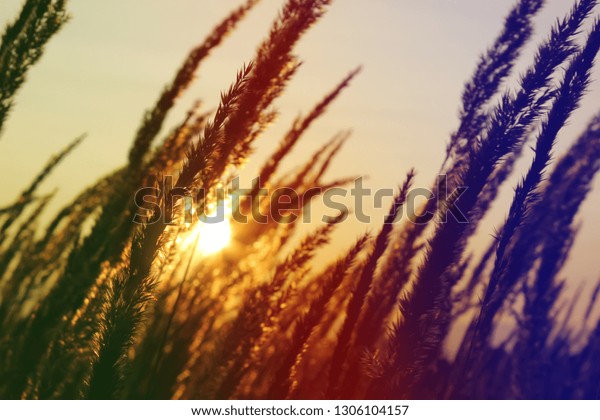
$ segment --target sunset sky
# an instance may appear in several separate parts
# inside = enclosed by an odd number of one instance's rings
[[[368,188],[395,188],[409,168],[417,168],[417,186],[428,187],[441,163],[448,136],[455,129],[462,85],[472,72],[479,54],[492,42],[502,26],[502,19],[515,0],[336,0],[323,20],[302,40],[296,52],[305,63],[277,106],[282,115],[260,141],[254,158],[245,170],[256,170],[298,113],[305,112],[351,70],[361,64],[365,69],[298,146],[287,167],[302,163],[316,148],[341,129],[353,129],[353,135],[329,172],[330,178],[357,175],[368,175]],[[72,21],[51,41],[42,60],[32,69],[0,138],[0,164],[2,180],[0,206],[9,203],[51,155],[81,133],[88,133],[86,141],[58,168],[43,190],[59,189],[54,208],[65,202],[83,187],[125,162],[127,151],[144,111],[154,103],[162,87],[169,81],[190,48],[201,41],[239,1],[193,0],[115,0],[93,1],[70,0]],[[263,0],[201,67],[196,81],[167,120],[166,129],[178,123],[194,100],[202,99],[205,111],[216,107],[220,92],[229,86],[242,64],[250,60],[282,3],[278,0]],[[600,190],[596,187],[581,212],[582,229],[566,270],[572,280],[594,282],[600,275],[598,256]],[[590,91],[568,128],[562,131],[557,149],[560,153],[573,141],[600,105],[600,70],[596,68]],[[547,34],[555,17],[562,17],[572,2],[551,0],[536,20],[536,36],[518,66],[521,71],[531,62],[536,43]],[[513,187],[529,163],[523,162],[504,190],[497,207],[481,227],[480,244],[484,244],[506,214]],[[375,230],[382,220],[382,211],[372,211],[374,226],[351,223],[339,230],[334,247],[344,244],[366,229]],[[4,25],[18,13],[21,0],[1,0],[0,24]]]

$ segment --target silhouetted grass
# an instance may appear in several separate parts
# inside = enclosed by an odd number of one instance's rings
[[[398,221],[413,184],[414,172],[409,171],[383,224],[372,238],[366,233],[324,267],[315,267],[315,258],[349,214],[343,212],[295,242],[302,215],[311,200],[355,179],[344,175],[329,182],[323,180],[350,133],[344,130],[310,154],[298,146],[315,120],[322,117],[361,69],[352,71],[305,115],[297,118],[257,173],[260,180],[239,203],[242,213],[272,209],[263,220],[231,221],[231,244],[213,255],[200,254],[197,246],[204,232],[198,219],[184,221],[182,193],[195,191],[198,208],[208,209],[227,201],[216,189],[231,180],[277,115],[273,105],[300,68],[293,49],[306,31],[325,15],[330,0],[287,0],[250,64],[243,65],[214,112],[203,111],[199,100],[162,139],[158,138],[167,116],[201,64],[258,2],[249,0],[224,19],[185,59],[182,66],[143,118],[133,140],[126,164],[89,186],[42,226],[38,223],[53,194],[39,196],[38,187],[81,140],[77,139],[51,160],[15,200],[0,209],[0,397],[15,398],[599,398],[600,370],[595,356],[600,348],[600,324],[592,318],[600,287],[595,288],[578,331],[569,322],[579,298],[565,299],[563,291],[568,280],[560,276],[579,227],[576,216],[600,167],[600,116],[596,116],[581,136],[552,167],[553,150],[559,135],[585,94],[600,44],[600,27],[597,18],[580,46],[579,37],[596,5],[596,0],[580,0],[553,28],[514,87],[506,84],[510,74],[532,32],[532,19],[544,4],[544,0],[518,0],[508,15],[499,36],[479,60],[474,73],[464,86],[457,130],[451,135],[440,177],[432,184],[435,197],[422,206],[420,213]],[[27,0],[16,19],[5,29],[0,50],[0,128],[29,67],[38,59],[45,44],[66,20],[65,1]],[[516,189],[503,226],[487,249],[473,253],[467,247],[530,137],[535,139],[534,158]],[[135,192],[153,186],[154,200],[164,211],[149,206],[135,224]],[[516,321],[505,342],[498,344],[492,340],[500,321]],[[295,169],[281,175],[281,161],[299,152],[306,159]],[[451,338],[461,343],[456,356],[449,355],[444,344]],[[469,325],[463,336],[451,328],[461,318]],[[162,184],[168,175],[174,177],[174,190]]]

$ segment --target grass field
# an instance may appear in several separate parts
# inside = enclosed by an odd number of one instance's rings
[[[331,197],[357,189],[357,177],[331,172],[331,166],[350,135],[344,129],[313,153],[302,146],[308,130],[361,75],[361,67],[349,72],[311,109],[297,117],[255,175],[251,189],[236,185],[237,175],[280,112],[274,105],[301,67],[295,48],[305,33],[326,16],[331,0],[286,0],[251,62],[241,63],[236,79],[223,88],[218,108],[209,110],[198,101],[175,127],[164,127],[167,117],[212,51],[220,46],[259,1],[248,0],[221,21],[188,55],[140,122],[125,163],[85,189],[53,215],[46,211],[53,194],[40,193],[40,186],[83,140],[81,136],[66,144],[12,202],[0,208],[0,398],[13,399],[597,399],[600,395],[600,324],[595,318],[600,282],[591,296],[564,297],[569,280],[561,273],[580,227],[579,211],[600,168],[600,113],[561,154],[554,153],[557,139],[587,92],[600,43],[597,0],[581,0],[549,30],[533,57],[521,57],[533,33],[533,21],[545,0],[518,0],[505,18],[502,30],[476,63],[462,93],[458,125],[446,143],[445,160],[435,163],[440,175],[423,188],[415,185],[415,170],[407,166],[405,178],[391,180],[385,223],[367,223],[364,234],[321,264],[323,249],[348,218],[359,217],[358,209],[336,206]],[[19,109],[14,98],[54,35],[69,22],[68,0],[23,0],[22,8],[4,30],[0,47],[0,128]],[[533,157],[515,187],[504,219],[487,248],[474,253],[468,244],[528,147]],[[304,217],[312,203],[322,200],[329,213],[305,235]],[[520,57],[530,61],[515,83],[508,83]],[[293,152],[304,157],[291,171],[281,165]],[[452,355],[447,350],[449,340],[459,344]],[[585,315],[573,322],[575,306]],[[391,151],[366,148],[373,154]]]

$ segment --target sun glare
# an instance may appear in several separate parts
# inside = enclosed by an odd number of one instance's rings
[[[231,237],[231,227],[229,219],[225,219],[224,221],[217,223],[206,223],[200,222],[195,229],[195,233],[194,236],[199,235],[197,249],[201,254],[206,255],[217,253],[229,245]]]
[[[217,223],[210,223],[205,220],[198,221],[182,242],[183,247],[187,249],[196,245],[196,251],[203,255],[209,255],[214,254],[222,250],[229,245],[231,238],[231,226],[230,222],[231,206],[229,202],[225,202],[225,216],[224,220]],[[207,218],[213,218],[216,214],[216,207],[212,212],[208,214]]]

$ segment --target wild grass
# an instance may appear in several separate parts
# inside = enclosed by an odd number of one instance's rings
[[[600,23],[592,15],[596,0],[579,0],[538,47],[532,63],[513,87],[507,80],[532,33],[532,19],[543,6],[544,0],[519,0],[507,16],[501,33],[480,59],[461,97],[458,127],[450,137],[440,171],[447,181],[434,180],[433,196],[414,217],[399,219],[414,183],[415,171],[407,170],[383,225],[360,237],[326,267],[314,267],[314,259],[349,215],[344,212],[294,243],[303,212],[311,200],[353,180],[345,175],[329,183],[322,180],[350,133],[342,131],[292,172],[281,174],[281,161],[292,155],[310,127],[350,85],[361,69],[352,71],[304,116],[298,117],[257,173],[258,181],[238,205],[243,214],[269,209],[262,220],[230,221],[235,244],[209,256],[196,251],[202,236],[199,219],[183,222],[184,196],[195,192],[199,208],[208,209],[224,201],[217,188],[233,179],[277,114],[273,104],[300,68],[293,49],[302,36],[326,14],[330,0],[287,0],[251,62],[243,65],[214,112],[203,111],[200,101],[160,140],[164,121],[203,63],[258,1],[248,0],[220,23],[188,56],[152,107],[144,115],[132,143],[127,162],[86,189],[44,224],[39,221],[52,195],[41,195],[38,187],[83,139],[77,138],[52,159],[14,201],[0,209],[0,396],[4,398],[275,398],[599,398],[600,370],[596,358],[600,345],[600,324],[592,325],[599,287],[595,289],[577,331],[567,322],[578,297],[565,304],[565,280],[561,274],[579,227],[577,214],[600,167],[600,113],[553,165],[557,137],[578,107],[590,84],[590,74],[600,47]],[[67,20],[66,1],[26,0],[17,18],[6,27],[0,48],[0,128],[8,116],[28,68],[40,58],[44,46]],[[488,248],[473,256],[467,246],[530,139],[535,152],[529,168],[517,185],[505,222]],[[458,319],[466,317],[469,325],[454,356],[445,350]],[[152,186],[154,204],[141,213],[133,199],[138,190]],[[493,340],[499,324],[509,318],[515,325],[508,338],[500,344]],[[284,189],[296,191],[292,209],[281,201]],[[456,187],[468,187],[463,193],[452,193]]]

